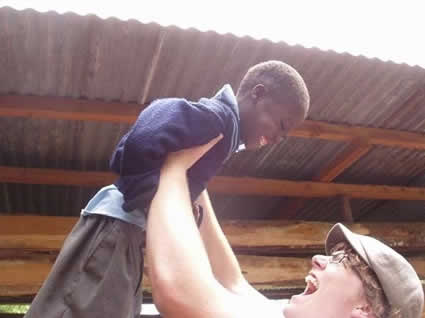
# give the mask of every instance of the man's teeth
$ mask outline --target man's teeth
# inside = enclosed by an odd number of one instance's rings
[[[305,279],[305,280],[307,284],[309,283],[313,284],[316,289],[318,288],[318,283],[317,279],[310,275],[308,275]]]
[[[319,284],[316,278],[315,278],[311,275],[309,275],[305,277],[305,281],[307,285],[307,290],[312,290],[313,288],[313,292],[317,290],[319,288]]]

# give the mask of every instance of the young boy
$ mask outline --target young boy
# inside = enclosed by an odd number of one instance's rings
[[[157,187],[160,169],[167,153],[205,143],[220,134],[224,137],[214,149],[189,171],[189,182],[192,200],[196,198],[205,187],[206,182],[214,175],[225,160],[238,149],[241,139],[245,144],[246,148],[253,149],[269,143],[275,143],[290,130],[302,122],[307,114],[309,106],[309,97],[307,89],[300,75],[290,65],[276,61],[269,61],[252,67],[241,82],[237,95],[235,96],[230,86],[226,85],[211,99],[203,98],[198,102],[190,102],[184,99],[172,98],[155,101],[141,113],[133,127],[121,140],[111,160],[111,167],[119,176],[116,186],[124,196],[124,211],[130,211],[148,207]]]
[[[367,236],[356,234],[341,224],[335,225],[328,233],[325,244],[327,256],[317,255],[312,258],[312,267],[306,278],[307,286],[303,293],[292,297],[287,305],[266,298],[255,290],[244,278],[237,260],[218,223],[206,192],[202,193],[200,200],[205,212],[205,219],[198,230],[192,215],[186,171],[213,146],[218,138],[208,144],[170,154],[162,168],[158,190],[152,202],[147,227],[147,254],[150,264],[149,268],[155,304],[162,315],[168,318],[180,317],[191,318],[236,318],[240,317],[299,318],[421,318],[423,313],[424,295],[421,282],[411,265],[399,254],[389,247],[375,239]]]
[[[213,98],[202,98],[197,103],[178,98],[168,98],[155,101],[143,111],[129,132],[123,137],[112,156],[111,168],[120,175],[117,183],[101,189],[82,211],[82,216],[67,239],[48,278],[36,297],[26,317],[134,317],[139,315],[142,301],[141,281],[143,272],[143,255],[142,250],[147,211],[158,186],[160,170],[168,153],[204,143],[221,134],[223,138],[217,146],[188,172],[191,201],[195,200],[205,188],[207,183],[217,172],[222,163],[243,143],[250,149],[278,142],[286,133],[304,120],[309,108],[309,95],[303,79],[292,67],[280,61],[269,61],[253,66],[243,78],[236,96],[229,85],[224,86]]]

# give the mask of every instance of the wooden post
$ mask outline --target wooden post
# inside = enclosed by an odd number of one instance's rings
[[[351,206],[350,202],[350,198],[347,196],[343,196],[341,197],[342,213],[343,221],[347,223],[352,223],[354,222],[354,218],[353,218]]]

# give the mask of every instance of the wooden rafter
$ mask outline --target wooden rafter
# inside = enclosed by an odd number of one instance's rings
[[[252,178],[216,177],[211,182],[208,188],[212,191],[217,193],[241,195],[284,196],[288,196],[312,198],[343,196],[348,196],[352,198],[375,199],[402,200],[425,200],[425,188],[401,187],[396,186],[343,184],[316,182],[303,182],[284,180],[279,180]]]
[[[0,182],[11,183],[34,184],[61,185],[92,187],[100,187],[108,184],[112,184],[116,179],[117,175],[111,172],[82,171],[70,170],[50,169],[28,168],[20,168],[4,166],[0,166]]]
[[[246,255],[237,255],[242,271],[247,279],[254,287],[259,288],[286,287],[301,288],[305,285],[304,278],[311,267],[311,258],[282,257],[270,257]],[[22,295],[35,294],[41,286],[48,274],[53,264],[52,260],[38,256],[32,259],[22,260],[0,260],[0,296],[17,296]],[[425,257],[409,257],[408,259],[421,278],[425,277]],[[150,290],[150,283],[145,267],[145,274],[143,280],[143,286],[145,290]]]
[[[63,97],[22,96],[16,95],[2,95],[0,98],[0,116],[15,117],[37,118],[71,120],[92,121],[100,121],[122,123],[133,123],[144,105],[126,103],[104,102],[95,100],[75,99]]]
[[[86,120],[101,121],[121,123],[133,123],[137,117],[138,113],[145,106],[137,104],[115,103],[57,97],[24,96],[4,95],[0,97],[0,116],[6,116],[74,120]],[[369,145],[380,145],[392,147],[397,147],[413,149],[425,150],[425,138],[424,134],[384,129],[332,124],[307,120],[302,126],[292,131],[289,135],[292,136],[306,138],[315,138],[333,141],[352,142],[360,139]]]
[[[345,170],[350,167],[368,152],[372,147],[372,146],[360,143],[353,143],[348,145],[346,149],[332,161],[329,165],[322,169],[319,173],[312,181],[328,182],[332,181]]]
[[[285,196],[294,197],[304,197],[308,198],[321,197],[348,196],[353,198],[396,200],[425,200],[425,188],[376,185],[364,185],[325,183],[321,182],[304,182],[284,180],[265,179],[244,177],[229,177],[219,176],[212,179],[208,185],[208,189],[213,192],[231,195]],[[17,168],[0,166],[0,182],[9,183],[38,184],[67,185],[77,186],[98,187],[113,183],[115,179],[115,175],[109,172],[97,172],[75,171],[51,169]]]
[[[355,139],[346,147],[344,151],[340,154],[332,161],[326,164],[313,179],[313,181],[328,182],[332,181],[350,167],[371,150],[373,146],[364,137],[359,139]],[[411,111],[411,106],[416,104],[413,102],[419,95],[422,97],[424,93],[422,88],[417,89],[411,96],[410,95],[403,105],[382,123],[383,126],[391,125],[394,121]],[[279,216],[286,218],[292,218],[296,216],[298,212],[305,204],[305,200],[299,199],[294,199],[287,202],[283,207],[279,209]],[[343,202],[343,206],[346,206],[347,204]]]
[[[303,250],[305,255],[323,252],[323,246],[326,235],[334,223],[316,222],[304,222],[273,220],[222,220],[221,225],[232,246],[236,249],[257,248],[261,251],[265,249],[274,249],[278,255],[294,255],[293,251]],[[0,250],[29,250],[52,251],[59,250],[66,236],[75,224],[78,218],[74,217],[62,217],[25,215],[23,216],[0,216]],[[425,252],[425,222],[415,223],[355,223],[346,225],[356,233],[373,236],[386,243],[403,253]]]
[[[76,222],[77,217],[57,217],[33,216],[0,216],[0,296],[22,296],[36,293],[50,270],[56,256],[66,236]],[[244,246],[261,250],[267,248],[280,247],[287,250],[294,249],[304,249],[313,253],[323,253],[323,246],[326,235],[332,225],[332,223],[310,222],[258,221],[222,221],[223,229],[231,244],[236,250]],[[304,278],[311,266],[311,259],[306,255],[299,257],[291,257],[288,252],[278,257],[251,255],[237,255],[242,270],[250,283],[259,288],[283,287],[300,288],[304,285]],[[400,223],[395,225],[387,223],[365,223],[363,224],[349,224],[350,229],[358,233],[372,235],[398,249],[404,248],[404,252],[425,251],[425,240],[422,234],[425,230],[425,223]],[[425,278],[425,257],[412,254],[408,258],[421,278]],[[7,257],[14,251],[25,251],[25,257]],[[145,275],[144,288],[150,290],[149,278]],[[50,253],[40,253],[42,250]],[[406,250],[407,245],[411,250]]]
[[[340,198],[341,200],[341,212],[343,220],[348,223],[353,223],[354,221],[351,206],[350,198],[346,196],[344,196]]]
[[[331,182],[339,175],[344,171],[350,167],[356,162],[363,156],[371,150],[372,146],[368,145],[361,141],[357,141],[349,144],[344,151],[335,158],[335,159],[328,163],[326,165],[313,179],[313,181],[326,182]],[[301,199],[293,199],[286,203],[280,210],[279,216],[290,219],[297,215],[298,211],[304,206],[306,201]]]
[[[290,284],[300,287],[304,284],[304,278],[310,267],[311,260],[307,258],[295,258],[269,257],[240,255],[238,258],[247,279],[257,288],[265,288],[275,286],[286,286]],[[25,294],[35,294],[41,286],[52,266],[54,260],[43,256],[35,255],[33,257],[23,260],[0,260],[0,296],[15,296]],[[150,290],[150,284],[148,276],[144,275],[143,289]],[[145,266],[145,274],[148,271]]]

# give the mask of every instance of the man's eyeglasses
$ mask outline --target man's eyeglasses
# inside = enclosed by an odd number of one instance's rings
[[[329,261],[328,262],[332,264],[340,264],[346,257],[347,259],[348,254],[343,251],[339,251],[330,255]]]

